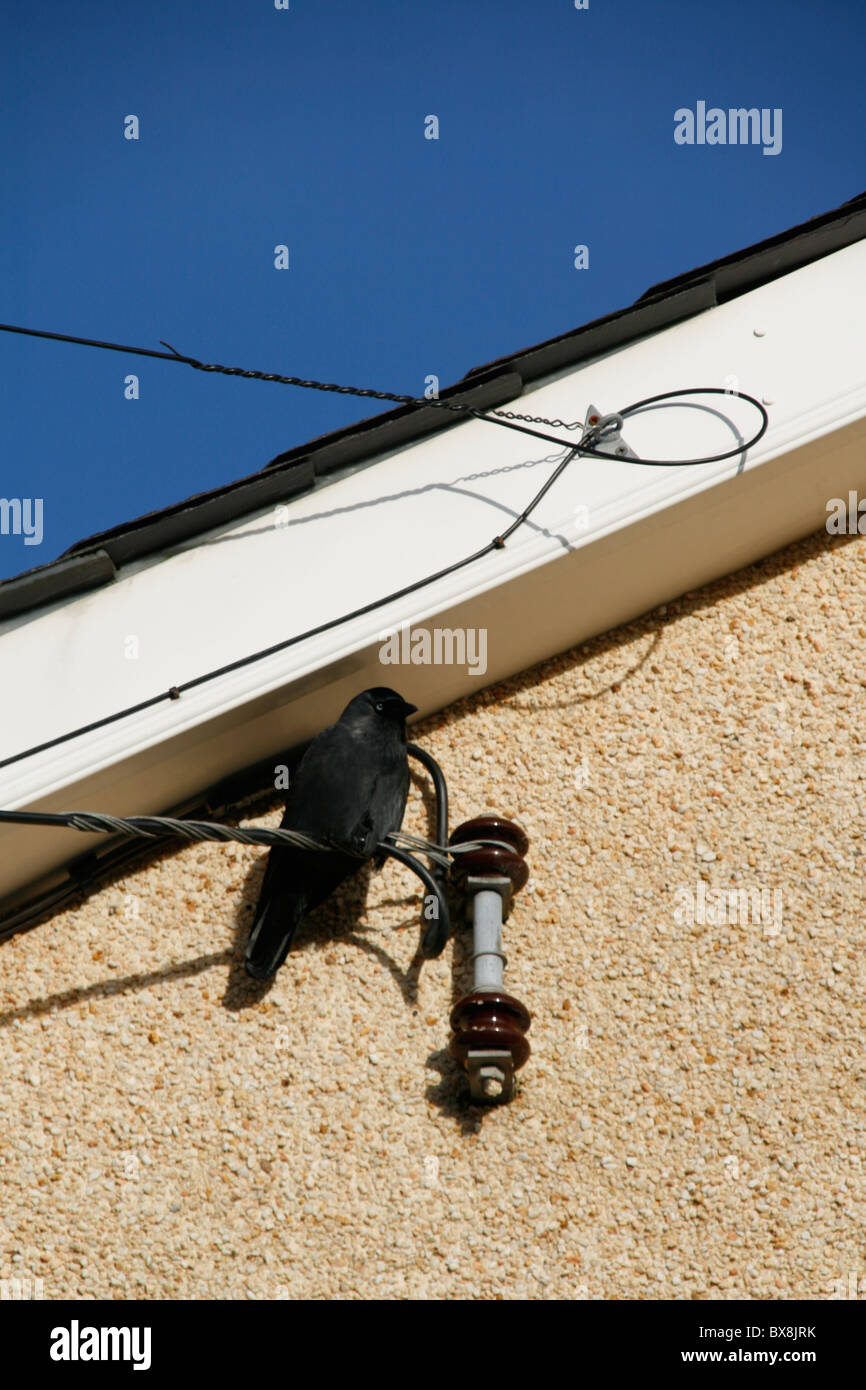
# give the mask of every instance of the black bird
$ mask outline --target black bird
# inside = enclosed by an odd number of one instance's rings
[[[401,826],[408,794],[409,776],[405,719],[417,709],[389,687],[375,687],[353,697],[336,723],[320,732],[308,746],[290,783],[282,826],[335,845],[334,851],[308,851],[289,846],[270,849],[264,880],[245,955],[246,972],[259,981],[273,976],[285,959],[301,921],[367,860],[373,857],[383,836]]]

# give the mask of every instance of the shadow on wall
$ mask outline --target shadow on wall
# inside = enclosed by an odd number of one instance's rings
[[[746,593],[858,537],[829,535],[823,530],[744,570],[669,602],[664,612],[657,610],[628,624],[458,702],[414,727],[413,736],[458,725],[480,708],[493,703],[520,716],[592,702],[621,687],[648,662],[670,620],[699,613],[726,596]],[[87,1001],[140,991],[166,981],[186,979],[216,967],[229,966],[222,1005],[233,1012],[255,1005],[269,992],[272,982],[256,983],[243,970],[243,955],[264,872],[266,854],[259,855],[247,875],[236,908],[232,949],[209,953],[150,972],[106,980],[52,994],[0,1012],[0,1028]],[[367,865],[309,917],[292,952],[329,947],[337,936],[350,940],[381,962],[395,981],[408,1008],[416,1008],[422,959],[418,950],[405,972],[362,925],[372,871]],[[486,1108],[469,1105],[464,1081],[444,1048],[428,1057],[428,1066],[441,1077],[427,1089],[427,1098],[469,1130],[475,1129]],[[594,657],[622,649],[624,661],[615,679],[594,690],[584,688],[564,700],[537,694],[548,674],[581,671],[590,652]],[[455,1003],[471,986],[471,948],[457,903],[451,903],[456,938],[452,950],[452,998]],[[143,842],[140,856],[87,887],[79,902],[128,875],[132,867],[155,863],[183,852],[182,847],[155,848]],[[415,930],[421,940],[421,892],[414,879],[406,896],[381,905],[407,907],[407,919],[392,930]],[[429,780],[413,767],[412,776],[424,799],[430,836],[435,833],[435,813]],[[262,814],[280,803],[270,786],[255,801],[244,804],[243,818]],[[630,649],[640,636],[647,641],[637,660]],[[453,782],[460,769],[447,766],[444,770]],[[503,813],[508,813],[508,795],[502,794]]]
[[[0,1013],[0,1028],[87,1002],[136,993],[166,982],[191,978],[215,967],[229,966],[221,1005],[234,1013],[256,1006],[268,995],[277,977],[261,983],[250,978],[244,968],[244,954],[250,926],[259,899],[267,858],[267,853],[259,855],[249,869],[239,894],[232,928],[234,937],[231,949],[209,953],[156,970],[102,981],[48,995]],[[363,922],[374,869],[368,862],[304,921],[283,969],[290,968],[292,958],[309,949],[328,950],[335,940],[350,942],[380,961],[396,984],[407,1008],[418,1012],[418,981],[424,961],[420,946],[424,926],[421,915],[422,896],[413,880],[408,895],[380,900],[378,907],[405,907],[407,918],[389,929],[389,934],[405,929],[417,933],[417,947],[409,967],[405,971],[390,954],[385,944],[372,938]],[[462,1120],[468,1113],[461,1072],[444,1048],[428,1059],[428,1065],[441,1074],[441,1081],[427,1090],[428,1099]],[[452,1004],[466,992],[471,982],[471,955],[467,949],[456,902],[451,900],[452,919],[457,928],[452,957]],[[412,780],[422,796],[430,835],[435,834],[436,807],[430,779],[412,766]],[[149,864],[173,857],[177,850],[143,856]],[[476,1130],[477,1107],[467,1107],[471,1113],[468,1131]]]

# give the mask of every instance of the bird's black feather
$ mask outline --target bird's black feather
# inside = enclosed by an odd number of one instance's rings
[[[415,709],[389,688],[379,687],[362,692],[349,703],[337,723],[323,730],[310,743],[291,782],[281,825],[335,847],[325,852],[276,847],[271,850],[244,961],[248,973],[259,980],[271,977],[283,962],[301,921],[367,860],[374,856],[379,841],[402,824],[409,787],[405,718]]]

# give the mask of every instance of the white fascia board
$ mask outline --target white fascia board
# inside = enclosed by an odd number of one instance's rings
[[[231,773],[310,736],[366,685],[393,684],[425,714],[820,528],[829,499],[866,486],[866,242],[860,242],[696,317],[533,386],[511,408],[532,415],[581,421],[590,402],[606,413],[656,393],[699,386],[733,386],[769,401],[770,428],[740,472],[739,459],[697,467],[653,468],[615,460],[575,459],[507,547],[393,604],[127,718],[0,771],[0,807],[154,813]],[[4,670],[17,673],[5,689],[0,759],[100,718],[382,597],[481,548],[521,511],[561,457],[553,445],[474,419],[399,449],[323,488],[166,551],[163,559],[127,566],[113,584],[0,626]],[[688,398],[627,420],[623,437],[643,457],[693,457],[722,451],[736,442],[720,410],[749,438],[759,425],[756,411],[735,397]],[[473,674],[454,666],[386,666],[378,658],[384,633],[403,625],[488,628],[487,670]],[[93,839],[68,832],[5,827],[0,898],[87,848]],[[139,657],[125,659],[124,643],[136,637]]]

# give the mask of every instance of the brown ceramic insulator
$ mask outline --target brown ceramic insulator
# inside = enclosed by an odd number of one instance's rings
[[[510,845],[519,856],[525,856],[529,847],[529,839],[525,832],[519,825],[502,817],[492,814],[487,814],[469,820],[461,824],[450,836],[450,843],[455,844],[470,842],[479,839],[490,839],[501,840]]]
[[[530,1044],[525,1034],[530,1025],[530,1015],[524,1006],[514,998],[502,992],[478,990],[471,993],[459,1001],[452,1011],[451,1024],[454,1034],[449,1049],[452,1057],[465,1066],[469,1051],[501,1050],[510,1052],[515,1071],[522,1067],[530,1056]]]
[[[491,846],[477,849],[464,854],[460,854],[452,864],[452,879],[460,887],[468,876],[498,876],[510,879],[513,893],[519,892],[527,882],[529,871],[526,861],[512,851]]]
[[[456,1031],[482,1014],[488,1018],[492,1012],[509,1016],[522,1032],[528,1031],[531,1023],[531,1014],[520,1001],[501,990],[479,990],[471,991],[455,1004],[450,1015],[451,1028]]]

